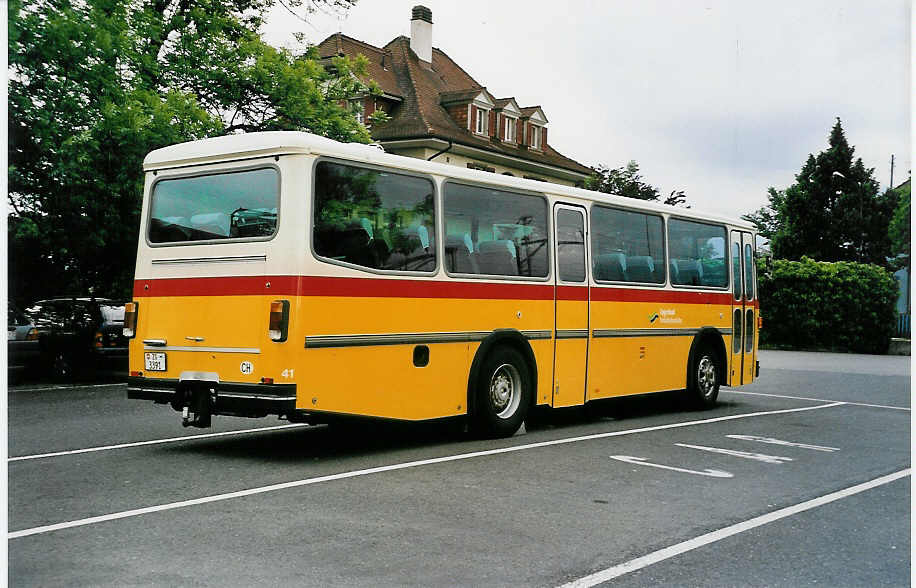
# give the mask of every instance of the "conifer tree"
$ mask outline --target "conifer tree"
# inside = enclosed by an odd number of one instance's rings
[[[769,239],[773,257],[794,260],[807,256],[820,261],[855,261],[885,265],[891,249],[887,228],[898,198],[891,189],[880,195],[878,182],[873,178],[874,168],[866,168],[860,158],[854,158],[854,147],[848,143],[839,117],[829,135],[827,149],[816,155],[809,155],[793,184],[784,190],[769,189],[769,205],[743,217],[756,225],[761,235]]]

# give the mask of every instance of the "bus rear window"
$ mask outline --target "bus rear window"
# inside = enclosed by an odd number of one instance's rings
[[[254,238],[268,238],[276,232],[279,200],[279,173],[274,167],[234,172],[161,180],[154,185],[150,205],[149,242],[154,243],[169,243]]]

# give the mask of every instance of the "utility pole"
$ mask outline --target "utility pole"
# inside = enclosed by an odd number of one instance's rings
[[[890,170],[890,188],[892,189],[895,187],[893,178],[894,174],[894,155],[893,153],[891,157]]]

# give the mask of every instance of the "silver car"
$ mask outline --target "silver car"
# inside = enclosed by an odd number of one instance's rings
[[[39,336],[34,324],[31,319],[11,303],[8,307],[8,345],[7,349],[8,361],[8,371],[21,370],[34,367],[38,362],[40,355]]]

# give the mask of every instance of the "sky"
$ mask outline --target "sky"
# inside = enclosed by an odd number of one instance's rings
[[[906,180],[911,164],[910,94],[911,58],[911,2],[903,0],[792,0],[688,0],[570,0],[566,2],[498,0],[363,0],[344,14],[317,12],[302,22],[278,4],[262,32],[268,43],[302,51],[291,33],[302,32],[309,43],[317,43],[337,31],[379,47],[400,35],[409,36],[411,7],[421,3],[433,13],[433,46],[443,51],[497,98],[514,96],[521,106],[541,105],[549,121],[549,142],[554,149],[588,166],[619,167],[635,159],[645,180],[665,194],[683,189],[693,208],[737,217],[767,204],[767,187],[789,187],[808,156],[826,149],[830,130],[839,116],[848,140],[884,189],[889,185],[891,154],[895,156],[894,185]]]

